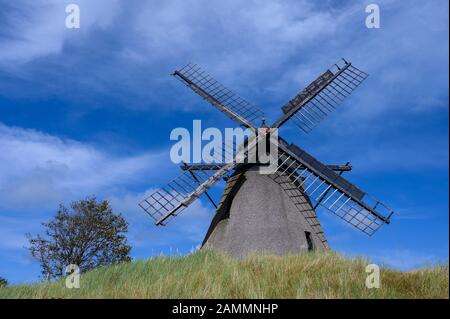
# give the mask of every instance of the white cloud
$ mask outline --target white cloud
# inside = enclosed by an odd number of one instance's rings
[[[285,62],[289,58],[297,55],[299,50],[334,33],[345,12],[336,11],[330,12],[318,10],[311,1],[303,1],[291,2],[229,1],[225,2],[167,1],[163,3],[146,3],[136,15],[135,22],[132,26],[139,41],[127,42],[127,50],[150,59],[170,58],[184,62],[191,59],[203,65],[213,67],[215,72],[221,74],[222,80],[233,79],[234,84],[243,82],[243,75],[246,79],[255,72],[265,72],[269,68]]]
[[[41,211],[50,207],[54,209],[59,202],[77,199],[77,197],[100,193],[107,194],[126,185],[143,181],[164,170],[167,154],[163,152],[159,153],[146,153],[134,156],[124,157],[118,157],[103,151],[97,146],[85,144],[72,140],[59,138],[34,130],[6,126],[0,123],[0,207],[13,211],[29,208]]]
[[[174,1],[131,3],[127,1],[98,1],[80,0],[76,1],[81,10],[81,29],[67,30],[64,25],[66,4],[56,0],[39,0],[31,5],[27,2],[19,2],[8,14],[12,31],[10,37],[0,40],[0,64],[18,65],[49,55],[57,55],[61,53],[66,42],[73,42],[83,45],[91,45],[92,38],[82,37],[98,27],[112,33],[120,40],[115,48],[123,59],[119,64],[128,65],[130,61],[151,64],[169,59],[185,63],[190,59],[211,67],[225,79],[230,78],[239,83],[244,77],[248,80],[257,72],[266,72],[268,66],[276,66],[297,55],[299,51],[316,42],[321,41],[334,34],[343,20],[347,19],[348,9],[328,11],[317,9],[312,2],[307,0],[288,2],[231,1],[223,2]],[[127,34],[121,38],[121,33]]]
[[[72,1],[80,6],[81,25],[80,29],[73,30],[65,28],[65,21],[67,14],[65,11],[66,5],[70,3],[57,0],[43,0],[39,1],[16,1],[12,4],[6,6],[9,14],[6,22],[11,31],[10,36],[0,39],[0,64],[8,65],[25,63],[38,58],[52,54],[57,54],[61,52],[65,40],[80,33],[84,33],[93,27],[105,28],[109,26],[113,19],[119,8],[119,0],[97,0],[95,1],[83,0]]]
[[[0,62],[11,67],[45,56],[53,55],[50,66],[38,71],[29,65],[31,71],[50,78],[51,91],[60,90],[71,96],[64,88],[80,86],[89,92],[120,95],[127,89],[127,101],[125,107],[150,107],[163,100],[166,107],[186,107],[190,102],[188,94],[182,100],[162,92],[170,80],[167,73],[189,61],[199,63],[233,89],[244,93],[248,99],[276,105],[268,112],[272,117],[280,113],[279,106],[341,56],[345,56],[370,74],[370,88],[352,98],[338,113],[333,130],[344,123],[368,123],[369,118],[391,114],[396,111],[421,112],[443,107],[448,96],[442,96],[448,85],[448,48],[443,41],[448,37],[447,20],[438,2],[416,2],[413,6],[394,1],[379,1],[382,14],[382,29],[370,30],[365,27],[365,4],[360,2],[335,5],[321,4],[308,0],[279,2],[239,1],[213,2],[195,1],[134,2],[124,1],[75,1],[81,6],[82,26],[79,31],[67,30],[64,26],[65,11],[61,1],[35,1],[33,6],[21,3],[18,15],[12,10],[7,12],[8,22],[13,26],[11,36],[0,39]],[[76,56],[62,50],[66,46],[77,50]],[[138,100],[130,104],[130,95]],[[108,60],[102,59],[106,51]],[[71,68],[75,63],[79,70]],[[54,81],[54,76],[62,81]]]

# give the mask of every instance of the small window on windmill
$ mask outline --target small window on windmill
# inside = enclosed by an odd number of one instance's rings
[[[305,231],[305,235],[307,243],[308,251],[312,251],[314,249],[313,244],[313,242],[311,236],[311,232]]]

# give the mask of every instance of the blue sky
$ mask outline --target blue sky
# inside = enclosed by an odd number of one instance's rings
[[[364,1],[229,1],[162,1],[77,0],[81,10],[81,29],[65,29],[65,1],[0,1],[0,275],[14,283],[38,281],[39,267],[24,248],[27,244],[25,233],[41,232],[41,223],[51,218],[59,205],[93,194],[111,200],[112,206],[130,222],[129,235],[133,258],[145,258],[158,253],[187,252],[200,243],[214,212],[205,198],[196,202],[166,228],[157,228],[136,204],[143,196],[178,173],[176,166],[169,161],[170,131],[176,127],[191,128],[193,119],[201,119],[204,126],[228,127],[234,124],[168,75],[176,68],[188,62],[198,62],[215,77],[240,95],[264,109],[271,123],[281,115],[280,107],[313,79],[342,56],[371,75],[361,87],[333,114],[309,135],[304,135],[292,124],[285,125],[281,134],[327,163],[352,163],[354,169],[346,177],[396,210],[391,225],[383,227],[373,238],[359,233],[326,212],[318,211],[332,249],[351,255],[365,255],[380,263],[406,270],[448,260],[449,197],[448,162],[448,74],[448,1],[377,1],[381,10],[381,29],[367,29],[364,22],[366,17]],[[216,199],[220,195],[221,183],[211,190]]]

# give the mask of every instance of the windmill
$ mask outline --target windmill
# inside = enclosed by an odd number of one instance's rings
[[[393,211],[344,178],[341,174],[352,169],[351,165],[326,165],[296,145],[277,136],[277,157],[271,174],[261,174],[258,170],[259,165],[240,160],[249,156],[249,149],[255,146],[255,138],[248,138],[245,149],[241,145],[223,146],[223,150],[232,159],[227,161],[193,165],[184,164],[180,175],[142,200],[139,204],[155,221],[156,225],[165,225],[204,193],[215,207],[216,211],[202,245],[218,249],[238,258],[254,253],[283,254],[328,247],[328,243],[315,210],[320,205],[360,231],[371,236],[384,224],[389,224]],[[307,133],[313,129],[365,80],[369,75],[342,59],[333,65],[282,107],[283,115],[269,127],[276,130],[288,121],[293,122],[302,132]],[[261,127],[265,127],[264,114],[260,109],[237,95],[214,79],[196,64],[189,64],[173,72],[173,76],[181,81],[208,102],[242,126],[257,133]],[[227,182],[220,202],[216,205],[207,192],[213,185],[223,179]],[[270,141],[270,129],[265,137]]]

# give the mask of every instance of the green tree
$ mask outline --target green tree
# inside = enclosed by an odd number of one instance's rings
[[[121,262],[127,262],[131,260],[129,256],[131,248],[127,242],[126,234],[128,230],[128,222],[119,214],[114,214],[108,200],[99,201],[94,197],[89,197],[83,200],[72,202],[68,208],[61,204],[55,216],[50,222],[41,224],[45,227],[44,236],[39,235],[33,236],[28,234],[30,252],[33,257],[38,260],[41,266],[42,276],[49,278],[63,277],[66,268],[70,263],[78,266],[81,272],[89,270],[99,266],[108,265]]]

